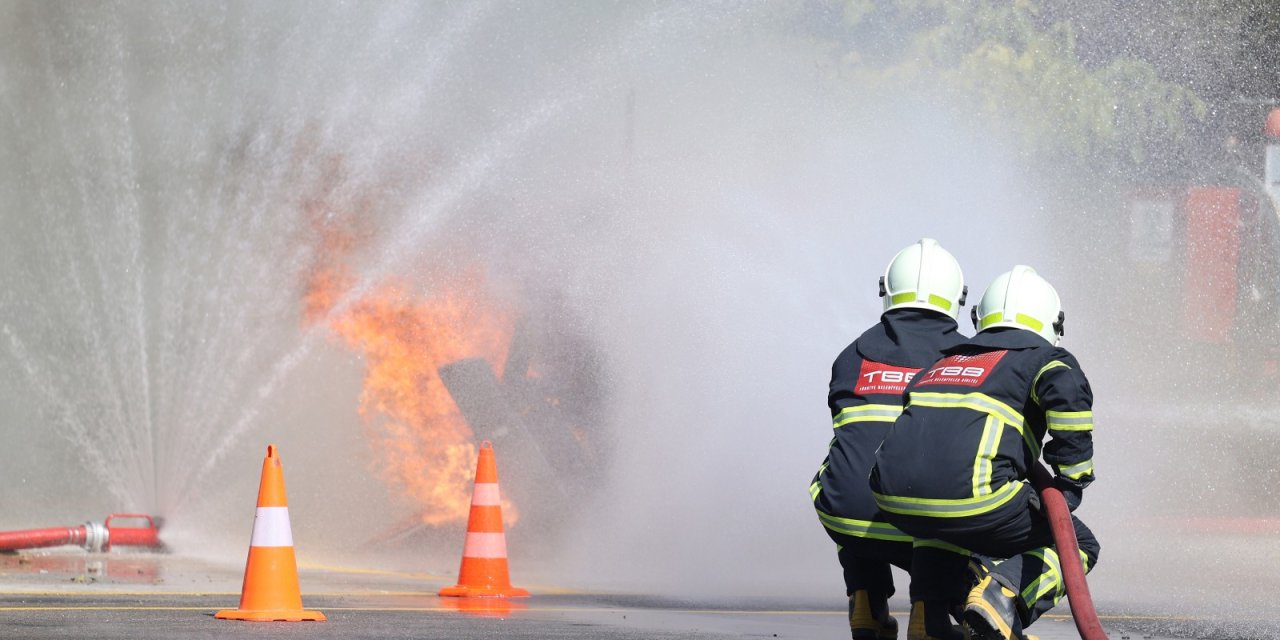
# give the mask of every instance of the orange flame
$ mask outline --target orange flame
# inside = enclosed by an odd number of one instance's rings
[[[433,525],[466,520],[471,507],[471,488],[477,452],[470,430],[437,372],[440,366],[467,357],[484,357],[496,370],[504,360],[511,335],[511,314],[484,302],[475,294],[478,277],[441,291],[421,303],[408,298],[401,287],[389,285],[350,306],[348,311],[329,324],[346,343],[363,351],[368,368],[360,401],[360,414],[368,421],[374,413],[385,417],[379,445],[388,457],[385,473],[423,506],[423,522]]]
[[[379,463],[382,478],[400,489],[421,507],[421,521],[432,526],[465,521],[468,517],[477,451],[472,432],[438,374],[438,367],[464,358],[483,357],[500,377],[513,330],[514,313],[485,296],[485,279],[477,272],[467,273],[424,298],[416,300],[404,285],[388,282],[361,299],[337,309],[336,304],[351,291],[354,280],[336,258],[351,248],[350,235],[317,218],[311,220],[322,238],[318,260],[304,279],[303,310],[306,323],[324,322],[345,344],[362,352],[367,366],[359,409],[368,434],[384,459]],[[519,517],[515,506],[504,500],[502,515],[512,525]]]

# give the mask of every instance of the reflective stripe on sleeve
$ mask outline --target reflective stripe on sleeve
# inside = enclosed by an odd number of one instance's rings
[[[996,509],[1010,500],[1025,486],[1023,482],[1009,482],[991,494],[969,498],[953,499],[939,499],[890,496],[873,492],[873,496],[880,508],[886,511],[906,515],[917,515],[933,517],[962,517],[984,513]]]
[[[843,408],[833,419],[833,428],[839,428],[853,422],[894,422],[902,412],[902,407],[895,405],[873,404],[866,404],[857,406]]]
[[[1065,367],[1070,369],[1070,366],[1058,360],[1054,360],[1044,365],[1036,374],[1031,385],[1031,399],[1038,405],[1040,402],[1037,389],[1039,381],[1042,375],[1049,370],[1060,367]]]
[[[1093,431],[1093,411],[1051,411],[1046,411],[1047,428],[1052,431]]]
[[[1088,474],[1092,474],[1094,470],[1094,464],[1091,459],[1083,462],[1068,466],[1060,465],[1054,465],[1059,475],[1074,480],[1078,480]]]
[[[251,546],[262,547],[286,547],[293,546],[289,516],[287,507],[257,507],[251,539]]]
[[[826,528],[837,533],[855,537],[904,542],[910,542],[912,537],[902,532],[892,525],[882,522],[851,519],[834,516],[818,511],[819,519]]]

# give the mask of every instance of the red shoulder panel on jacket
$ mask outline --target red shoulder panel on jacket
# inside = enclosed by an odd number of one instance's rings
[[[999,362],[1009,352],[1005,350],[997,350],[975,355],[957,355],[949,356],[932,365],[922,376],[916,387],[936,384],[955,385],[975,387],[980,386]]]
[[[895,394],[900,395],[904,392],[907,385],[920,370],[916,368],[902,367],[876,362],[865,358],[862,363],[857,384],[854,390],[856,394],[864,396],[871,394]]]

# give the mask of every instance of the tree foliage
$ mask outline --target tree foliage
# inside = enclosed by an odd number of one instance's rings
[[[841,37],[847,71],[858,81],[883,90],[914,89],[944,95],[988,125],[1002,126],[1032,154],[1092,164],[1102,161],[1127,168],[1141,167],[1171,143],[1185,140],[1194,123],[1207,116],[1206,102],[1185,84],[1166,80],[1151,62],[1122,52],[1092,63],[1081,56],[1077,45],[1080,26],[1068,14],[1046,12],[1034,0],[845,0],[844,16],[849,28]]]

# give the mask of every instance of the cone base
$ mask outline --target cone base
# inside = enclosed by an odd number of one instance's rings
[[[469,597],[486,598],[529,597],[529,592],[525,589],[509,586],[504,588],[496,587],[483,587],[457,585],[441,589],[437,594],[441,597]]]
[[[325,621],[326,617],[322,612],[301,610],[223,610],[216,613],[214,617],[218,619],[264,622],[281,621],[295,622],[300,621]]]

